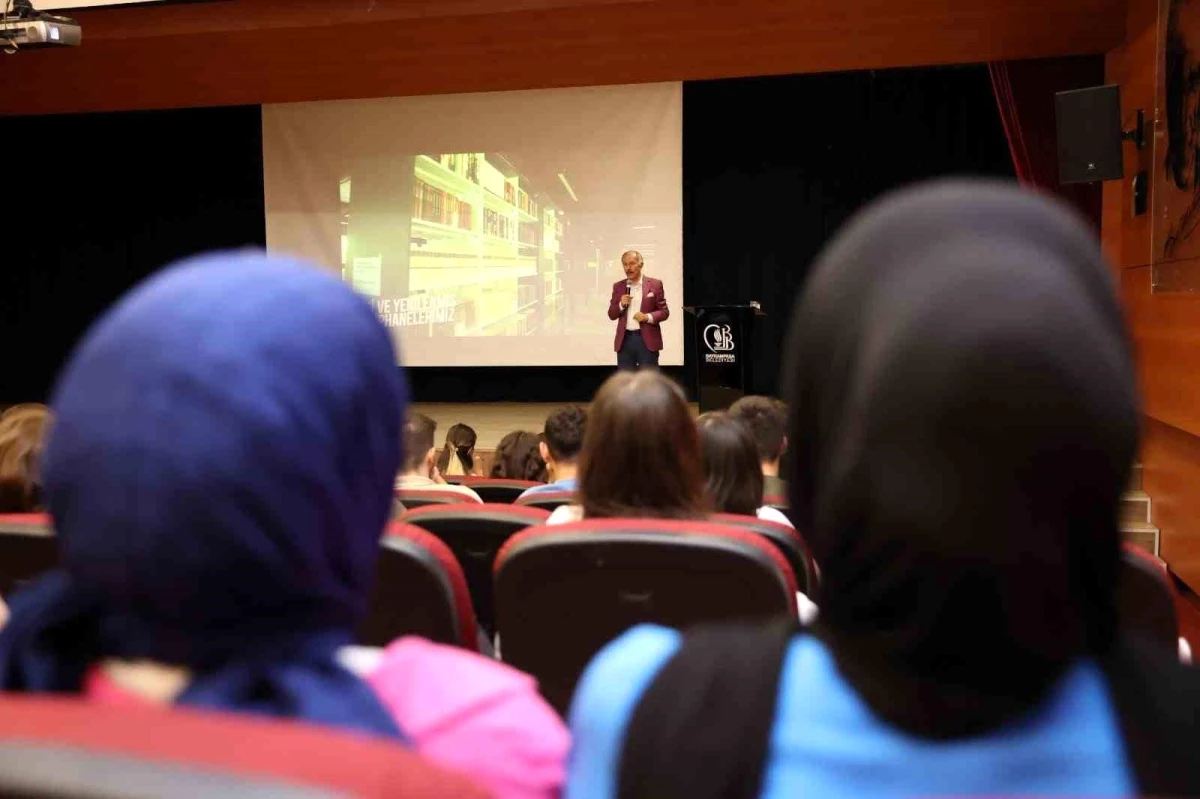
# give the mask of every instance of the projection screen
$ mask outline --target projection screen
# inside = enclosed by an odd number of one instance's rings
[[[644,255],[646,275],[661,279],[671,315],[662,325],[665,366],[683,363],[681,164],[682,92],[680,83],[267,105],[263,109],[264,172],[268,248],[303,255],[341,273],[344,280],[369,299],[398,342],[402,363],[416,366],[612,365],[614,324],[606,314],[612,285],[625,279],[620,263],[622,252],[635,249]]]

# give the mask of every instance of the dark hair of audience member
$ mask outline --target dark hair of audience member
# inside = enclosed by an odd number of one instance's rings
[[[731,417],[745,426],[752,434],[756,446],[759,462],[770,462],[779,460],[783,452],[787,420],[787,407],[782,401],[771,397],[752,395],[743,397],[734,402],[728,411]]]
[[[405,422],[403,436],[404,470],[410,472],[419,469],[422,465],[430,449],[434,447],[435,436],[437,424],[435,420],[423,414],[413,412],[408,415]]]
[[[1119,551],[1118,504],[1136,450],[1138,413],[1131,354],[1111,276],[1090,228],[1061,206],[1013,187],[961,181],[923,186],[882,201],[842,230],[819,259],[793,312],[785,366],[790,412],[791,509],[822,568],[817,633],[829,645],[843,674],[877,715],[901,729],[932,738],[960,737],[993,729],[1035,708],[1065,669],[1082,657],[1105,657],[1115,642]]]
[[[0,414],[0,513],[28,513],[41,510],[41,461],[46,437],[51,421],[51,412],[43,405],[30,403],[13,406]]]
[[[557,461],[568,463],[577,459],[582,448],[587,424],[587,413],[580,406],[568,406],[557,410],[548,416],[544,426],[543,438],[553,459]]]
[[[497,446],[490,477],[544,482],[547,475],[546,465],[540,454],[538,446],[540,439],[537,434],[526,431],[513,431],[503,437]]]
[[[579,467],[579,496],[585,518],[622,517],[699,518],[709,511],[701,465],[699,436],[681,387],[655,369],[635,372],[622,371],[609,378],[600,388],[591,407]]]
[[[450,467],[452,457],[456,458],[462,469],[462,473],[468,475],[473,474],[474,468],[473,452],[477,441],[476,431],[468,425],[459,423],[451,426],[447,432],[445,444],[438,457],[437,466],[440,472],[447,473]]]
[[[697,421],[707,492],[715,511],[754,516],[762,503],[763,478],[754,438],[748,429],[726,412],[710,412],[700,416]]]

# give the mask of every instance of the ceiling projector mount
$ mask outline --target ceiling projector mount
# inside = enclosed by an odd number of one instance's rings
[[[81,26],[70,18],[37,11],[29,0],[0,0],[0,49],[9,54],[26,48],[62,46],[76,46],[80,44],[82,33]]]

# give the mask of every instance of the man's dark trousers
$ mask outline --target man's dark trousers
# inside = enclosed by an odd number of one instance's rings
[[[659,360],[659,353],[650,350],[647,346],[640,331],[626,330],[620,350],[617,354],[618,368],[624,370],[632,370],[644,365],[657,368]]]

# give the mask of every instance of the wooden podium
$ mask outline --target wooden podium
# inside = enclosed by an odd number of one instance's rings
[[[753,389],[753,333],[755,317],[766,316],[757,302],[745,304],[707,305],[684,308],[693,316],[693,335],[696,345],[696,381],[700,412],[725,409]]]

